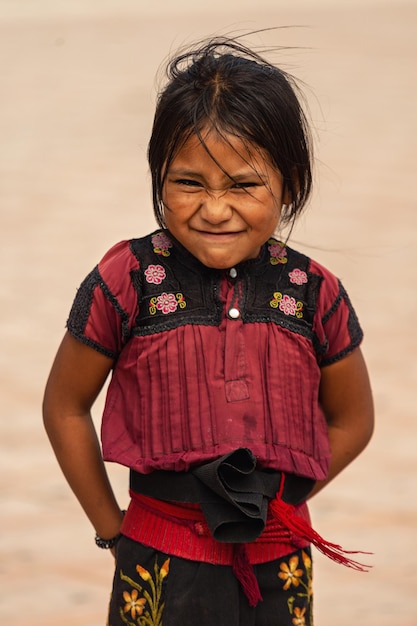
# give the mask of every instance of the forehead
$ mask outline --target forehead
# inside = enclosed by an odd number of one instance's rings
[[[200,134],[194,133],[189,136],[174,156],[170,164],[169,168],[183,164],[191,164],[195,167],[217,167],[222,170],[237,169],[253,169],[258,171],[273,167],[269,155],[257,145],[229,133],[221,133],[212,129],[204,129]]]

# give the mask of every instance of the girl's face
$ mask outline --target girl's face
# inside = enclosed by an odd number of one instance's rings
[[[166,227],[178,241],[206,266],[218,269],[226,269],[246,260],[256,258],[263,243],[272,236],[278,224],[283,203],[290,201],[284,197],[281,173],[256,148],[249,150],[241,140],[228,134],[224,139],[214,132],[204,132],[205,149],[196,135],[191,136],[169,165],[163,189],[164,213]]]

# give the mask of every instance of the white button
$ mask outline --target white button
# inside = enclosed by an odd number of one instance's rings
[[[239,318],[240,314],[240,312],[239,310],[235,308],[231,308],[228,313],[231,318],[235,319]]]
[[[236,268],[232,267],[229,271],[229,274],[231,278],[236,278],[237,276],[237,272]]]

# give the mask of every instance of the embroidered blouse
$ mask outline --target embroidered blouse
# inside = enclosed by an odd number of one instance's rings
[[[265,243],[258,257],[226,270],[206,268],[166,231],[157,231],[145,237],[122,242],[114,246],[87,277],[78,291],[67,323],[68,330],[76,338],[114,360],[113,374],[108,389],[102,424],[103,457],[144,473],[159,470],[187,471],[192,465],[210,461],[241,446],[250,448],[257,458],[259,467],[276,469],[320,480],[327,476],[330,454],[325,417],[319,403],[320,369],[344,357],[361,343],[362,331],[349,299],[340,281],[320,264],[274,239]]]

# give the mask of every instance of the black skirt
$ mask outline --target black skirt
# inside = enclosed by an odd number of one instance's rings
[[[313,626],[312,607],[312,565],[310,548],[305,548],[276,560],[252,566],[263,598],[256,606],[251,606],[231,566],[215,565],[187,560],[162,553],[122,536],[117,545],[116,568],[109,612],[108,626]]]

